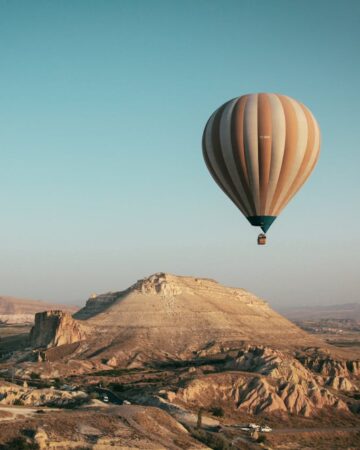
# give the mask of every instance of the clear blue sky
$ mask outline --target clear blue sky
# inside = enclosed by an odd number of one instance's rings
[[[262,1],[86,0],[82,1],[0,0],[0,214],[0,295],[11,295],[82,304],[90,294],[123,289],[138,279],[158,271],[212,277],[224,283],[247,288],[275,305],[288,304],[339,303],[359,300],[360,232],[359,124],[360,120],[360,1]],[[319,164],[304,188],[284,211],[268,233],[269,245],[265,248],[256,246],[256,231],[213,182],[202,159],[201,140],[203,128],[210,114],[224,101],[248,92],[281,92],[304,102],[318,119],[322,132],[322,151]]]

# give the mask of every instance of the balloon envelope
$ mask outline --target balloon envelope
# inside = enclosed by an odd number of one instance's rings
[[[269,93],[247,94],[230,100],[215,111],[207,122],[203,135],[203,153],[206,164],[215,181],[246,217],[253,226],[260,226],[265,233],[283,209],[305,182],[314,168],[318,159],[320,148],[320,130],[315,118],[307,107],[288,96]]]

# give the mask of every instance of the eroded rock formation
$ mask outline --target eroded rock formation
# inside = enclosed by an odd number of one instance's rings
[[[224,366],[232,372],[217,373],[199,377],[187,383],[185,387],[167,393],[167,397],[171,402],[200,407],[210,408],[217,404],[231,404],[234,409],[251,414],[280,412],[302,415],[307,417],[324,408],[329,407],[339,410],[348,411],[347,404],[323,386],[329,381],[317,376],[295,359],[281,352],[265,347],[249,346],[245,351],[240,351],[237,357],[228,359]],[[341,381],[332,381],[336,389],[346,388],[350,390],[352,385],[350,381],[345,379]]]
[[[298,358],[304,366],[324,376],[333,377],[347,377],[351,375],[360,375],[360,361],[354,361],[350,360],[346,361],[339,361],[331,357],[330,355],[321,354],[319,355],[299,356]]]
[[[63,390],[51,389],[34,389],[9,383],[2,383],[0,386],[0,405],[13,405],[40,406],[68,406],[82,403],[89,400],[88,396],[85,392],[79,391],[68,392]]]
[[[55,310],[53,311],[49,311],[37,313],[35,316],[35,324],[31,330],[30,335],[30,342],[32,346],[36,348],[51,347],[74,343],[82,340],[86,338],[86,327],[74,320],[70,314],[62,311]]]

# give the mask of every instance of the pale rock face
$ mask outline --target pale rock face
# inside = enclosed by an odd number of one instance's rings
[[[330,377],[325,380],[325,385],[330,387],[336,390],[350,392],[354,391],[358,391],[358,388],[347,378],[334,376],[336,377]]]
[[[172,297],[178,295],[182,293],[182,289],[177,280],[178,277],[176,277],[163,273],[158,273],[146,278],[138,281],[132,288],[139,290],[142,294],[159,294],[165,297]]]
[[[226,369],[248,372],[248,375],[233,372],[203,376],[188,383],[185,388],[181,388],[174,392],[167,392],[167,398],[172,402],[211,407],[217,402],[225,404],[232,404],[233,408],[250,414],[281,412],[301,415],[308,417],[325,407],[331,407],[339,410],[348,411],[347,405],[318,383],[317,377],[313,374],[298,361],[290,356],[267,347],[258,346],[248,346],[244,351],[240,351],[238,356],[226,362]],[[342,380],[340,386],[349,386],[349,380]]]
[[[349,371],[355,375],[360,375],[360,361],[349,361],[347,364]]]
[[[30,341],[32,346],[36,348],[43,347],[49,348],[51,347],[74,343],[82,340],[86,338],[86,332],[84,327],[72,318],[71,314],[60,311],[47,311],[45,312],[37,313],[35,316],[35,324],[30,333]]]
[[[107,361],[106,362],[107,365],[111,367],[116,367],[118,364],[117,358],[115,356],[111,358]]]

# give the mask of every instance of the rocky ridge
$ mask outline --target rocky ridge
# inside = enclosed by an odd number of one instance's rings
[[[357,360],[355,361],[350,360],[346,361],[337,361],[333,359],[330,355],[320,354],[321,355],[315,354],[316,355],[302,356],[298,357],[299,361],[306,367],[313,371],[325,376],[332,377],[348,377],[352,375],[360,375],[360,361]]]
[[[344,411],[348,411],[346,404],[327,391],[313,390],[295,384],[287,385],[282,389],[278,386],[273,386],[265,377],[252,377],[231,373],[213,374],[197,378],[189,383],[185,388],[180,388],[176,393],[170,392],[167,395],[168,400],[174,403],[179,403],[188,407],[195,408],[203,407],[209,409],[216,405],[231,407],[238,411],[254,415],[262,413],[290,413],[309,417],[322,408],[330,406]]]
[[[322,377],[306,368],[296,359],[282,352],[267,347],[255,346],[249,346],[234,357],[229,357],[224,364],[223,371],[203,376],[198,376],[176,391],[167,391],[167,399],[172,402],[199,408],[200,407],[210,408],[217,404],[231,404],[233,409],[252,414],[280,412],[301,415],[307,417],[311,416],[321,409],[329,407],[346,412],[348,408],[345,402],[337,397],[335,393],[329,391],[326,387],[328,385],[334,389],[354,391],[358,388],[349,380],[345,378],[333,378],[330,384],[328,377]]]

